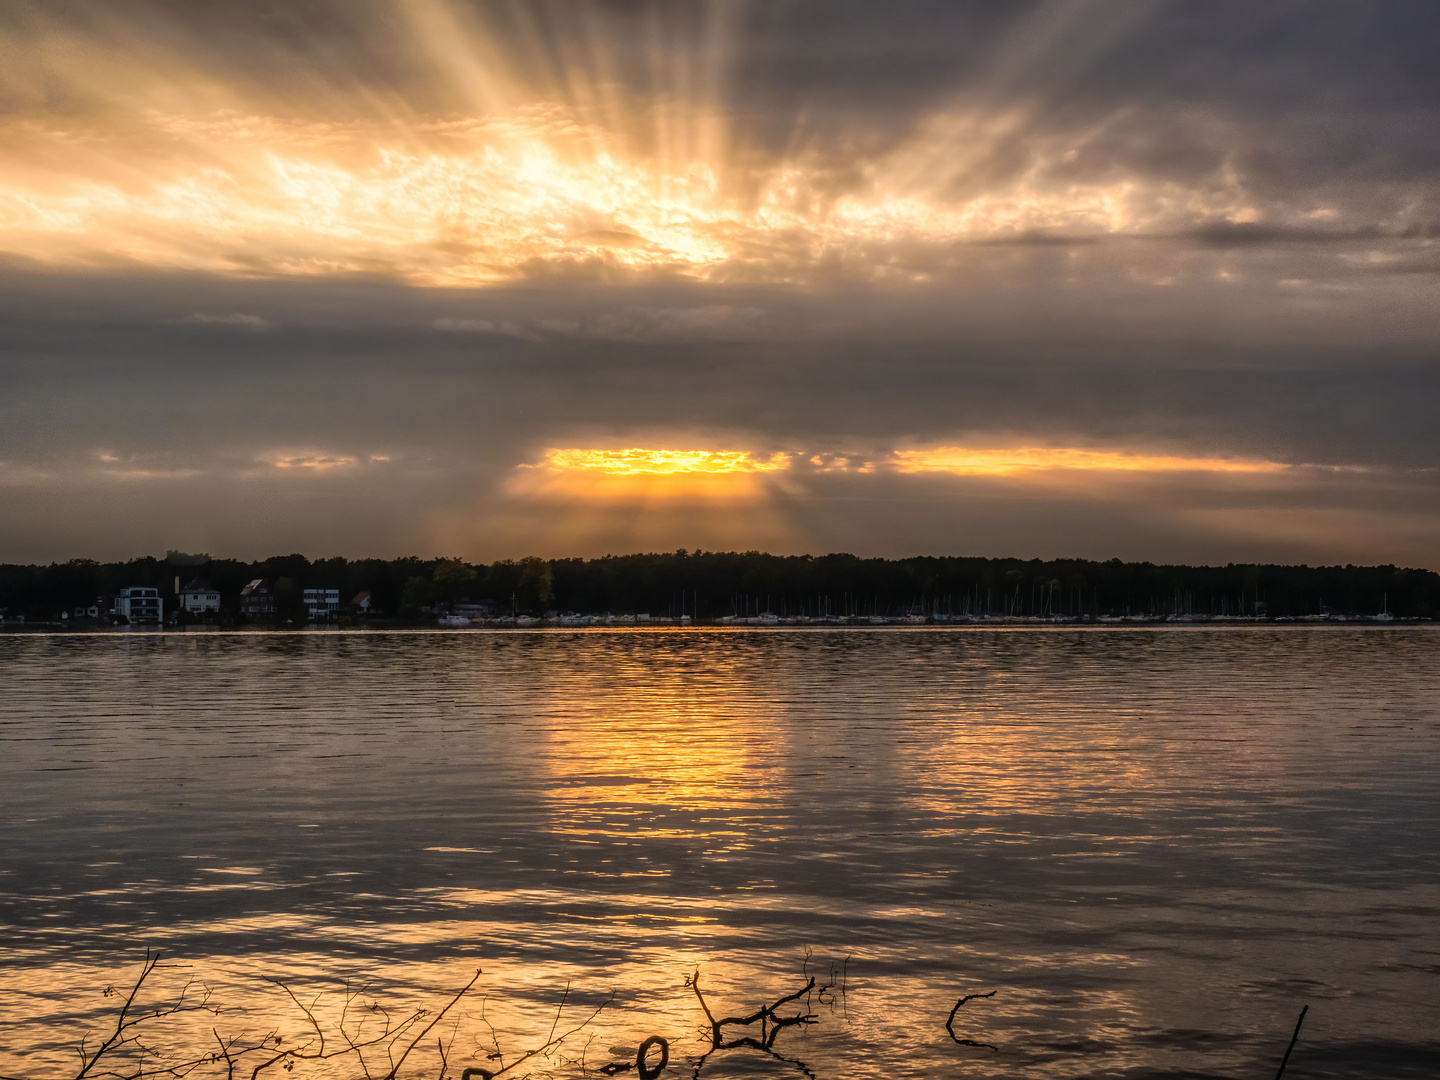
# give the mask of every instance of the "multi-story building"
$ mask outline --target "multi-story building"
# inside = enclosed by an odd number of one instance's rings
[[[220,593],[209,582],[197,577],[185,585],[180,591],[180,603],[182,610],[193,614],[218,613],[220,609]]]
[[[339,589],[305,588],[303,592],[303,600],[307,609],[308,619],[313,620],[327,619],[335,614],[340,606]]]
[[[114,613],[117,617],[125,619],[131,624],[157,624],[163,621],[163,602],[158,589],[146,587],[127,587],[121,589],[115,601]]]
[[[268,579],[253,579],[241,591],[239,601],[241,614],[254,615],[274,613],[276,609],[274,594]]]

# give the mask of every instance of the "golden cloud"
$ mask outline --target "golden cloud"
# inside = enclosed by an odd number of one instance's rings
[[[577,496],[690,495],[731,496],[758,492],[756,481],[769,473],[778,479],[806,473],[872,475],[878,471],[907,474],[934,473],[973,477],[1073,474],[1116,475],[1197,473],[1264,474],[1281,472],[1293,466],[1271,461],[1218,457],[1193,457],[1147,452],[1143,450],[1029,446],[1003,448],[940,446],[899,450],[869,456],[829,452],[777,453],[766,456],[739,450],[618,449],[550,448],[540,463],[521,465],[510,489],[514,493]]]
[[[546,451],[544,467],[559,472],[596,472],[614,476],[696,474],[723,474],[769,472],[785,468],[788,462],[786,455],[776,454],[767,459],[759,458],[745,451],[644,449],[633,448],[622,450],[553,449]]]
[[[744,66],[741,5],[663,5],[638,23],[628,11],[590,8],[559,21],[456,0],[407,0],[389,12],[381,40],[361,14],[348,29],[383,52],[383,61],[329,42],[313,54],[293,40],[248,39],[239,56],[205,20],[148,11],[78,21],[35,5],[13,25],[0,91],[13,106],[0,121],[0,251],[55,263],[132,263],[236,275],[390,274],[420,285],[482,285],[571,268],[612,273],[664,271],[696,279],[801,282],[834,272],[878,280],[923,277],[925,262],[954,260],[958,244],[1060,232],[1067,236],[1168,235],[1203,223],[1345,220],[1347,209],[1331,198],[1289,207],[1266,201],[1229,165],[1181,180],[1148,172],[1112,149],[1128,120],[1192,132],[1202,146],[1229,147],[1244,141],[1244,127],[1200,105],[1157,105],[1148,119],[1139,103],[1060,131],[1042,104],[1018,94],[944,90],[892,140],[871,138],[862,127],[808,132],[799,114],[789,149],[772,149],[764,133],[749,137],[747,112],[731,89]],[[1047,85],[1054,70],[1103,53],[1131,21],[1047,10],[1000,43],[988,63]],[[636,50],[649,56],[647,77],[634,78]]]
[[[784,471],[790,463],[786,454],[764,457],[738,450],[618,449],[559,448],[546,450],[542,463],[521,466],[511,485],[511,493],[592,497],[679,496],[730,497],[753,495],[758,489],[755,481],[764,474]]]
[[[971,476],[995,476],[1058,470],[1073,470],[1090,472],[1151,473],[1174,472],[1272,473],[1290,467],[1277,462],[1208,457],[1186,457],[1117,450],[1105,450],[1059,447],[1026,447],[1001,449],[952,447],[895,451],[893,457],[896,470],[903,473],[937,472]]]
[[[73,125],[43,116],[0,126],[0,251],[54,263],[131,263],[245,276],[387,273],[425,286],[484,285],[567,267],[611,272],[662,271],[697,279],[741,276],[750,280],[805,281],[826,265],[866,279],[911,274],[894,253],[930,249],[937,258],[954,259],[954,245],[1057,231],[1090,237],[1179,228],[1201,220],[1241,220],[1253,212],[1240,192],[1187,190],[1122,176],[1086,183],[1049,176],[1064,147],[1030,146],[1035,165],[1023,174],[956,196],[953,181],[1021,124],[951,114],[921,126],[912,141],[883,157],[856,163],[856,179],[837,187],[834,164],[812,150],[765,163],[724,145],[710,145],[708,157],[660,153],[580,118],[560,124],[554,104],[541,102],[506,116],[447,123],[419,118],[400,128],[389,122],[301,123],[229,110],[193,117],[147,112],[114,131]],[[706,116],[694,116],[686,126],[706,127]]]

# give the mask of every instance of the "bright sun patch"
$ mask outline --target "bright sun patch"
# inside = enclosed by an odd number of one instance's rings
[[[559,472],[590,472],[613,476],[665,476],[681,474],[728,474],[770,472],[785,468],[789,461],[785,454],[777,454],[768,458],[760,458],[744,451],[675,450],[634,448],[623,450],[548,449],[543,467]]]
[[[562,497],[727,498],[755,495],[762,476],[788,469],[790,463],[788,455],[758,456],[747,451],[721,450],[551,448],[540,463],[521,466],[511,484],[512,493]]]

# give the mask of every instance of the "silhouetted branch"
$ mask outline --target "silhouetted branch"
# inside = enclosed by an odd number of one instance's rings
[[[698,1077],[701,1068],[713,1051],[740,1048],[756,1049],[782,1062],[796,1066],[806,1075],[813,1078],[814,1074],[804,1062],[783,1056],[773,1049],[773,1045],[780,1032],[788,1027],[818,1023],[818,1016],[811,1013],[800,1013],[783,1017],[776,1014],[779,1008],[811,993],[815,988],[815,980],[813,976],[798,990],[756,1010],[747,1016],[732,1017],[716,1020],[705,999],[699,983],[700,975],[698,968],[686,979],[684,984],[692,989],[711,1026],[711,1047],[695,1064],[692,1075]],[[747,1027],[758,1020],[761,1024],[760,1038],[745,1036],[726,1041],[721,1030],[728,1025]]]
[[[634,1065],[623,1062],[612,1062],[596,1070],[607,1076],[629,1071],[633,1067],[637,1070],[640,1080],[656,1080],[660,1077],[669,1061],[669,1043],[663,1036],[653,1035],[644,1040],[637,1049]],[[648,1055],[650,1048],[659,1046],[660,1060],[653,1066],[648,1064]]]
[[[473,976],[447,1003],[412,1041],[401,1055],[398,1061],[394,1061],[391,1070],[385,1075],[384,1080],[394,1080],[401,1066],[409,1055],[419,1043],[460,999],[465,995],[478,979],[483,972],[477,968]]]
[[[88,1050],[89,1036],[83,1037],[77,1051],[81,1063],[74,1080],[109,1078],[113,1080],[137,1080],[144,1075],[182,1077],[213,1057],[208,1054],[199,1058],[164,1066],[153,1059],[147,1067],[146,1060],[158,1058],[157,1052],[142,1042],[136,1030],[142,1025],[179,1014],[204,1011],[218,1016],[220,1008],[210,1004],[211,993],[207,987],[198,1002],[186,1001],[194,984],[194,979],[187,982],[173,1004],[135,1012],[137,998],[151,974],[161,966],[161,953],[147,949],[142,966],[115,1018],[113,1030],[93,1051]],[[140,1064],[131,1071],[120,1071],[109,1063],[120,1054],[140,1056]],[[104,991],[106,997],[118,995],[118,991],[112,985]]]
[[[981,999],[993,997],[998,991],[992,991],[985,994],[973,994],[964,996],[960,998],[950,1012],[945,1024],[946,1029],[954,1042],[960,1045],[981,1048],[988,1048],[998,1053],[998,1048],[994,1045],[960,1037],[956,1034],[953,1025],[956,1015],[961,1007],[971,1000]]]
[[[547,1041],[540,1046],[525,1052],[509,1063],[505,1064],[494,1028],[482,1014],[480,1018],[490,1031],[492,1044],[496,1050],[489,1057],[500,1061],[501,1068],[492,1070],[479,1066],[468,1066],[462,1073],[462,1080],[471,1080],[474,1076],[484,1080],[495,1080],[527,1061],[560,1046],[566,1039],[584,1029],[608,1006],[614,1002],[614,992],[584,1019],[558,1036],[554,1034],[569,993],[569,985],[567,984]],[[384,1080],[394,1080],[392,1075]]]
[[[1276,1080],[1281,1080],[1291,1053],[1296,1045],[1303,1021],[1308,1011],[1308,1004],[1303,1006],[1298,1018],[1293,1034],[1276,1075]]]
[[[818,1016],[807,1013],[782,1018],[776,1015],[777,1009],[810,993],[815,987],[815,980],[813,976],[798,990],[756,1010],[747,1016],[715,1019],[705,1000],[699,984],[699,968],[685,982],[694,992],[711,1024],[712,1044],[713,1048],[720,1048],[723,1041],[721,1030],[726,1025],[748,1026],[759,1020],[762,1026],[761,1037],[767,1047],[773,1042],[775,1034],[785,1027],[802,1024],[813,1024],[818,1022]]]

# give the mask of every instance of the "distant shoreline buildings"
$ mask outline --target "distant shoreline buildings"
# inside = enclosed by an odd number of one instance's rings
[[[842,555],[800,556],[684,551],[548,561],[537,557],[474,565],[457,559],[315,560],[292,554],[251,563],[175,553],[108,565],[82,559],[49,566],[0,564],[0,618],[6,628],[103,628],[112,626],[339,627],[798,627],[1326,623],[1427,621],[1440,616],[1440,576],[1431,571],[1382,566],[1317,567],[1233,564],[1222,567],[1163,566],[1146,563],[934,557],[891,560]]]

